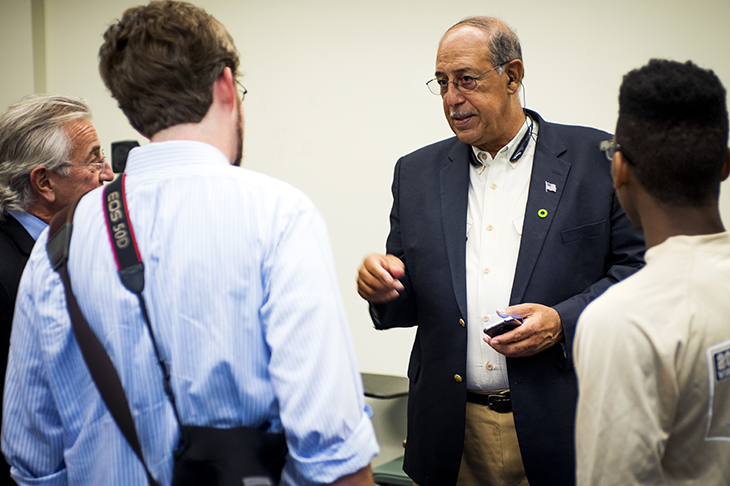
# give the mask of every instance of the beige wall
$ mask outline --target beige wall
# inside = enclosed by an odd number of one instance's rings
[[[197,1],[229,28],[241,52],[245,84],[250,93],[246,99],[245,166],[286,180],[309,194],[327,220],[335,254],[337,270],[362,371],[405,375],[414,330],[373,331],[365,305],[353,290],[356,270],[364,254],[384,249],[391,200],[389,188],[396,158],[428,143],[451,136],[437,99],[423,85],[432,76],[436,46],[445,29],[468,14],[495,14],[515,28],[523,43],[527,105],[552,121],[593,126],[612,131],[617,113],[617,91],[623,74],[655,57],[690,60],[715,70],[726,85],[730,86],[730,3],[725,0],[619,0],[612,2],[581,0],[507,2],[410,0],[392,1],[203,0]],[[97,74],[96,55],[105,26],[136,1],[110,0],[45,0],[46,89],[83,96],[90,102],[103,144],[126,138],[139,139],[107,93]],[[2,0],[0,7],[0,104],[3,108],[22,95],[34,91],[30,0]],[[730,196],[723,196],[723,213],[730,219]]]
[[[21,97],[34,92],[33,53],[31,18],[31,0],[1,0],[0,5],[0,111],[4,111],[12,103]]]

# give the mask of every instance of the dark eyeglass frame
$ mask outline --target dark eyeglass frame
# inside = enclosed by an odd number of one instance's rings
[[[623,147],[618,143],[612,140],[607,140],[601,142],[599,146],[600,150],[604,153],[606,157],[609,161],[613,161],[616,152],[621,152],[632,167],[637,165],[634,157]]]
[[[237,85],[238,83],[239,88],[238,90],[241,97],[241,101],[243,101],[245,98],[246,93],[247,95],[247,90],[242,84],[240,81],[236,80]]]
[[[443,96],[448,92],[448,87],[449,83],[453,83],[457,90],[464,92],[469,92],[475,90],[478,85],[477,81],[487,74],[513,61],[514,59],[502,63],[476,76],[466,75],[460,76],[453,80],[441,79],[435,77],[425,83],[431,94]],[[468,87],[464,86],[465,82],[470,84],[474,83],[473,87]]]

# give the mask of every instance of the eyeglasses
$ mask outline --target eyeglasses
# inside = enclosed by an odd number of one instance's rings
[[[601,151],[603,151],[606,157],[609,161],[613,161],[616,152],[620,151],[631,165],[636,165],[635,158],[628,153],[626,149],[616,142],[612,140],[607,140],[600,143],[599,147]]]
[[[238,84],[239,88],[239,93],[241,97],[241,101],[243,101],[245,98],[246,93],[247,95],[247,90],[237,79],[236,82]]]
[[[473,91],[477,86],[477,81],[478,79],[512,61],[506,61],[476,76],[464,75],[456,78],[455,80],[451,81],[445,78],[434,78],[425,83],[432,94],[444,96],[448,91],[449,83],[453,83],[457,90],[464,92]]]
[[[87,166],[93,167],[97,170],[103,170],[107,164],[107,160],[104,154],[103,149],[101,152],[101,156],[100,160],[96,162],[84,163],[68,163],[60,164],[59,167]]]

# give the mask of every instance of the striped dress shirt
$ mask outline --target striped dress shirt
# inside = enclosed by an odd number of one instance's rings
[[[131,151],[127,165],[126,191],[130,217],[145,268],[144,296],[161,354],[171,367],[171,381],[182,423],[220,427],[271,423],[271,431],[285,430],[290,451],[281,484],[327,483],[366,466],[379,449],[365,408],[362,384],[336,279],[333,259],[323,219],[306,195],[279,180],[231,165],[220,151],[202,142],[156,142]],[[51,267],[46,252],[47,230],[36,244],[21,281],[13,325],[3,413],[2,450],[12,467],[11,476],[21,485],[146,485],[144,470],[116,426],[91,379],[72,331],[61,280]],[[74,293],[85,316],[115,365],[125,390],[147,464],[160,484],[169,484],[179,432],[136,296],[124,288],[118,276],[103,215],[101,188],[84,196],[76,211],[68,265]]]

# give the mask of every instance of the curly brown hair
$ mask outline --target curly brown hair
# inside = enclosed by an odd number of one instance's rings
[[[134,128],[149,139],[161,130],[180,124],[201,122],[213,101],[213,86],[225,67],[229,67],[235,77],[238,71],[239,56],[231,36],[220,22],[200,8],[186,2],[174,1],[154,1],[147,5],[126,9],[121,19],[112,24],[104,35],[104,42],[99,51],[100,73],[105,84]]]

